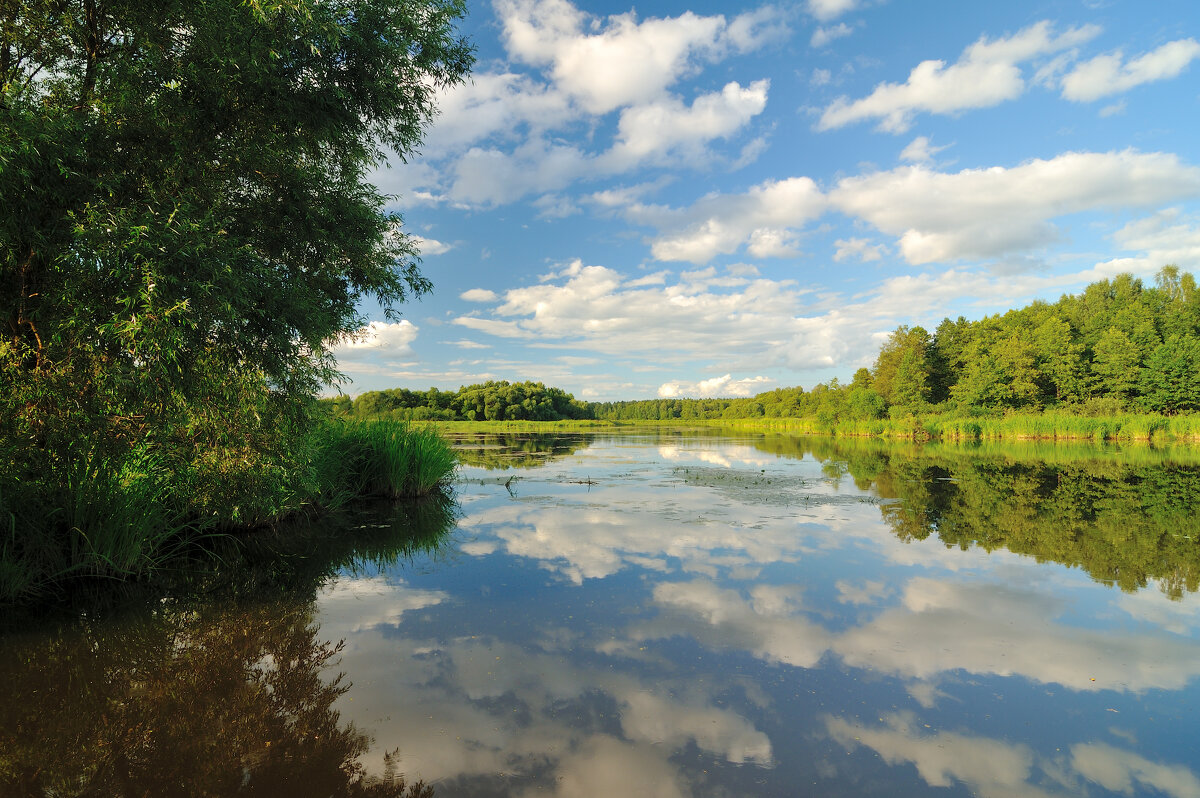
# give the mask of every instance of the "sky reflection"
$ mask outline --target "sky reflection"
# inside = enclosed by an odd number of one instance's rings
[[[805,785],[822,794],[919,794],[952,788],[987,796],[1105,794],[1200,795],[1193,741],[1200,725],[1184,707],[1197,698],[1200,646],[1194,634],[1194,593],[1173,601],[1157,591],[1122,593],[1074,569],[1010,552],[947,547],[935,539],[902,541],[887,522],[878,495],[827,462],[767,454],[742,442],[613,439],[524,471],[513,493],[477,469],[466,469],[457,553],[446,567],[416,562],[367,578],[341,577],[317,600],[322,636],[347,640],[338,667],[353,685],[337,708],[375,739],[366,764],[380,768],[384,752],[399,749],[400,770],[433,783],[439,795],[795,795]]]

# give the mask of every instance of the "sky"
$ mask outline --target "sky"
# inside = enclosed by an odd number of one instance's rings
[[[1164,264],[1200,273],[1200,7],[1192,0],[1015,0],[981,3],[952,0],[811,0],[777,5],[733,2],[573,3],[568,0],[478,0],[460,27],[478,49],[471,80],[442,94],[421,151],[372,175],[419,244],[433,293],[402,306],[398,322],[365,305],[370,323],[358,339],[336,346],[346,394],[394,387],[451,389],[488,380],[540,381],[591,401],[680,397],[732,397],[850,378],[898,325],[920,325],[932,332],[945,317],[975,319],[1081,290],[1090,283],[1127,271],[1149,283]]]

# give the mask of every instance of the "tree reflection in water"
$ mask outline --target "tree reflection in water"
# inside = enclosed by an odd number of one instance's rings
[[[1131,592],[1147,586],[1151,579],[1172,599],[1200,588],[1200,467],[1146,447],[1115,450],[1074,446],[968,445],[913,445],[767,436],[756,444],[762,449],[793,457],[809,454],[826,463],[828,473],[848,472],[860,489],[869,489],[885,500],[880,512],[895,534],[906,542],[935,536],[949,547],[999,549],[1080,568],[1097,580]]]
[[[535,468],[557,459],[569,456],[590,445],[593,436],[568,433],[468,433],[448,436],[454,444],[455,452],[463,464],[491,470],[503,470],[513,468]]]
[[[455,519],[450,505],[405,507],[363,517],[323,551],[268,558],[244,548],[235,579],[222,578],[218,596],[161,599],[125,610],[120,618],[90,612],[52,632],[9,634],[0,644],[0,675],[11,698],[0,703],[0,794],[19,796],[228,796],[360,796],[368,798],[431,796],[433,790],[421,783],[409,784],[389,766],[381,777],[368,777],[357,759],[370,748],[371,738],[341,719],[333,704],[351,688],[336,671],[341,644],[321,639],[314,617],[316,591],[337,568],[367,568],[442,540]],[[187,587],[211,590],[217,578],[211,574],[189,574]]]

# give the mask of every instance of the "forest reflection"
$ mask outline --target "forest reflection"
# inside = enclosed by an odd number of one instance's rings
[[[229,547],[222,575],[207,569],[181,575],[170,596],[132,606],[86,611],[55,629],[9,633],[0,646],[0,675],[11,699],[0,703],[0,794],[18,796],[157,795],[340,796],[370,798],[429,798],[433,791],[422,783],[409,784],[386,760],[383,774],[367,776],[358,758],[370,748],[371,738],[340,717],[334,703],[352,687],[336,672],[342,642],[323,639],[316,621],[316,594],[336,571],[362,572],[441,545],[456,519],[452,504],[438,503],[367,508],[342,520],[341,535],[259,535],[250,546]]]
[[[512,468],[535,468],[554,460],[572,455],[592,444],[588,436],[556,433],[469,433],[464,435],[449,435],[461,463],[490,470],[500,470]]]
[[[129,795],[429,796],[433,793],[421,784],[408,785],[395,772],[368,778],[356,759],[369,748],[370,738],[342,720],[332,705],[350,686],[330,671],[341,645],[320,639],[312,605],[284,601],[250,605],[170,607],[104,625],[102,633],[86,620],[50,637],[9,638],[0,657],[0,675],[13,699],[0,704],[0,792],[12,796]]]
[[[1082,569],[1096,580],[1131,592],[1147,586],[1152,579],[1172,599],[1200,589],[1200,515],[1200,466],[1148,448],[1115,452],[1081,447],[1000,445],[968,446],[915,446],[881,442],[766,436],[755,445],[778,455],[800,457],[809,454],[822,462],[827,476],[849,475],[858,487],[894,501],[881,503],[881,514],[897,537],[907,542],[935,537],[948,547],[1001,549]]]

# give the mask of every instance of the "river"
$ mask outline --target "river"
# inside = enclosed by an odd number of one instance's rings
[[[338,521],[337,544],[260,560],[235,577],[192,579],[185,590],[0,638],[0,792],[15,794],[391,795],[398,776],[426,782],[436,796],[640,796],[1153,795],[1200,798],[1200,519],[1200,455],[1142,447],[924,446],[708,431],[648,430],[631,433],[463,436],[455,506],[375,508]]]

